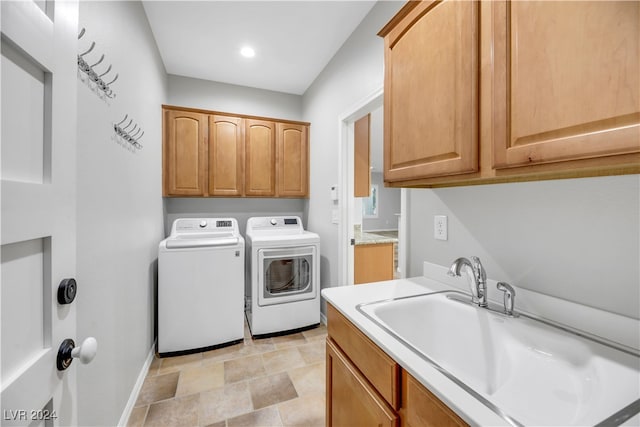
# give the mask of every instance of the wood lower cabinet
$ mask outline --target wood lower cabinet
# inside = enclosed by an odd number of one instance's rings
[[[400,411],[402,420],[401,427],[460,427],[468,425],[461,418],[407,372],[402,370],[402,407]]]
[[[639,1],[502,1],[462,2],[445,0],[408,2],[379,34],[385,38],[385,183],[397,187],[432,187],[640,173],[640,5]]]
[[[165,111],[163,119],[164,125],[163,151],[164,155],[164,174],[163,178],[164,196],[202,196],[206,194],[206,184],[205,180],[207,168],[207,116],[199,113],[184,111]]]
[[[333,391],[326,397],[327,411],[326,422],[327,426],[343,427],[360,426],[381,426],[393,427],[398,426],[398,417],[390,407],[377,393],[370,385],[367,380],[339,349],[328,339],[326,353],[327,389]]]
[[[165,105],[163,109],[163,195],[170,197],[178,196],[201,197],[309,197],[309,123],[273,120]]]
[[[354,283],[358,284],[388,280],[394,279],[394,243],[380,243],[378,244],[370,244],[356,245],[354,249]]]
[[[331,304],[327,304],[328,334],[326,348],[326,418],[327,426],[398,426],[409,427],[440,426],[467,426],[461,418],[394,361],[335,308]]]

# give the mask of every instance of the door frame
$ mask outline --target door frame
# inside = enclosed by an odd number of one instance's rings
[[[347,109],[338,117],[339,151],[339,187],[338,208],[339,212],[338,231],[338,279],[340,286],[354,285],[354,247],[349,243],[354,237],[354,223],[353,219],[354,203],[354,123],[357,119],[383,105],[383,87],[380,87]],[[405,278],[407,269],[406,264],[406,227],[407,195],[406,188],[401,188],[401,199],[398,242],[398,265],[400,278]]]

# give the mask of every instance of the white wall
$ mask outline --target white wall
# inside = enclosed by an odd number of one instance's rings
[[[311,150],[310,186],[311,196],[308,205],[308,227],[321,236],[321,281],[323,287],[340,285],[338,281],[338,226],[331,223],[331,210],[334,205],[330,197],[330,187],[338,182],[339,125],[337,119],[354,105],[380,88],[383,83],[383,39],[375,35],[405,3],[395,1],[382,1],[377,3],[313,83],[303,96],[303,116],[305,121],[311,122]]]
[[[168,86],[169,94],[167,103],[172,105],[217,111],[300,121],[302,120],[302,96],[215,82],[173,75],[168,75]]]
[[[398,219],[395,214],[400,213],[401,203],[401,189],[398,188],[384,187],[383,174],[379,172],[371,172],[371,184],[378,184],[378,218],[362,218],[362,230],[366,231],[379,230],[394,230],[398,229]]]
[[[448,266],[459,256],[480,256],[489,278],[508,282],[516,286],[638,319],[640,313],[640,179],[638,175],[620,176],[434,189],[409,190],[409,276],[422,275],[422,261]],[[433,215],[448,215],[449,241],[433,240]],[[496,296],[497,290],[489,289],[490,295]]]
[[[154,340],[154,306],[156,275],[157,246],[163,235],[163,211],[161,181],[161,104],[166,102],[166,75],[142,6],[139,2],[91,2],[80,3],[80,27],[86,27],[86,35],[79,41],[82,48],[90,39],[96,42],[95,53],[87,56],[94,61],[104,52],[106,64],[113,63],[113,74],[120,73],[113,86],[117,97],[106,104],[79,81],[78,94],[78,221],[77,225],[78,281],[78,340],[94,335],[98,342],[98,354],[91,364],[78,366],[79,412],[79,425],[116,425],[121,415]],[[114,141],[113,123],[121,120],[128,113],[146,132],[140,141],[145,147],[134,154]]]

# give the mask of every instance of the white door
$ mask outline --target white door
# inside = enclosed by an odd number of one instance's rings
[[[2,425],[77,425],[76,362],[65,371],[57,371],[56,362],[58,348],[65,338],[76,339],[76,302],[66,305],[57,302],[57,288],[62,279],[73,278],[76,270],[76,198],[75,194],[77,97],[76,92],[78,3],[74,1],[3,1],[1,5],[0,30],[2,34],[0,79],[1,117],[1,190],[0,194],[1,292],[1,345],[0,370]],[[82,292],[82,284],[78,284],[78,292]]]

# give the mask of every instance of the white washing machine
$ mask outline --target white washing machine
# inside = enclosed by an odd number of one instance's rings
[[[246,315],[252,336],[266,336],[315,326],[320,323],[320,286],[319,273],[320,239],[317,234],[304,230],[300,217],[290,216],[283,217],[253,217],[248,220],[245,235],[247,242],[245,289],[246,296],[245,307]]]
[[[244,268],[245,253],[244,238],[240,235],[236,218],[186,218],[175,220],[169,237],[160,243],[158,262],[158,333],[157,350],[160,356],[170,356],[201,351],[241,341],[244,337]]]

